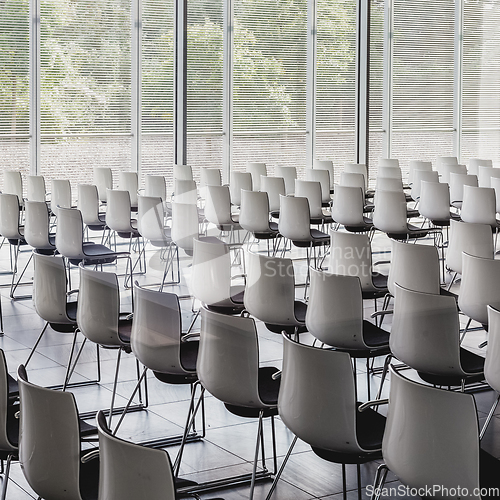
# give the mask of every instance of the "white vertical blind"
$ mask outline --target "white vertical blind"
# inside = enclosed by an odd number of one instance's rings
[[[5,169],[21,169],[25,175],[29,173],[29,4],[28,0],[5,0],[0,2],[0,168]],[[0,184],[4,176],[0,175]]]
[[[467,161],[472,157],[492,159],[498,162],[500,157],[500,4],[497,0],[478,0],[464,3],[463,56],[463,91],[462,104],[463,108],[462,121],[462,161]]]
[[[233,94],[233,144],[232,169],[243,169],[247,161],[264,161],[273,168],[275,164],[302,166],[306,165],[305,125],[307,33],[307,0],[234,0]]]
[[[69,178],[76,183],[92,179],[92,170],[96,165],[128,170],[131,164],[131,9],[130,0],[40,0],[41,76],[41,171],[45,176]]]
[[[434,160],[438,156],[453,156],[453,98],[454,64],[454,0],[436,0],[432,2],[417,0],[394,0],[393,53],[393,67],[392,146],[391,157],[399,158],[404,168],[410,159]]]
[[[315,154],[316,158],[332,160],[336,166],[355,159],[355,82],[356,70],[355,66],[356,58],[356,0],[317,0],[317,34],[316,79],[316,145]],[[338,167],[334,170],[340,171]]]
[[[142,20],[141,65],[142,74],[141,85],[142,124],[141,147],[141,168],[142,174],[170,175],[173,159],[173,79],[174,5],[173,0],[142,0]]]
[[[193,0],[188,2],[187,37],[187,163],[193,166],[193,174],[197,179],[199,174],[199,167],[222,168],[223,141],[223,0]]]

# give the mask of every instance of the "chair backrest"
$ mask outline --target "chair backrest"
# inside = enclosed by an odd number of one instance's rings
[[[432,162],[428,161],[416,160],[410,160],[409,163],[409,172],[408,181],[411,185],[414,181],[414,171],[417,170],[422,170],[431,171],[432,169]]]
[[[162,247],[168,246],[172,240],[165,234],[164,226],[165,224],[165,210],[161,197],[138,196],[138,230],[142,237],[147,239],[154,245]]]
[[[269,257],[247,251],[246,257],[247,267],[247,275],[244,299],[245,308],[256,318],[266,323],[280,325],[296,325],[294,309],[295,293],[294,272],[292,260],[287,258]]]
[[[278,226],[280,232],[284,237],[294,241],[306,241],[310,240],[311,231],[310,230],[310,211],[308,199],[304,197],[300,197],[280,196],[280,213]]]
[[[382,190],[391,191],[403,191],[403,183],[401,178],[393,177],[383,177],[378,175],[376,179],[376,183],[375,187],[376,191]]]
[[[195,239],[193,242],[193,260],[190,291],[193,296],[200,301],[208,306],[215,305],[220,302],[227,301],[231,295],[230,289],[231,279],[231,260],[229,246],[221,241],[209,241],[201,239]]]
[[[440,182],[446,183],[450,183],[450,173],[456,173],[466,175],[467,171],[466,166],[461,164],[443,164],[441,168],[440,176]]]
[[[93,184],[97,186],[99,199],[102,203],[107,201],[106,194],[107,196],[106,189],[113,189],[113,176],[111,168],[105,167],[95,167],[93,174]]]
[[[373,289],[372,274],[372,255],[370,241],[369,237],[365,234],[360,234],[337,231],[330,231],[331,242],[330,259],[328,269],[330,273],[345,276],[356,276],[359,278],[362,290],[368,290]]]
[[[490,226],[483,224],[468,223],[450,220],[450,236],[448,248],[446,255],[446,264],[447,268],[454,272],[462,274],[462,252],[484,258],[493,259],[494,253],[494,245],[492,232]]]
[[[344,164],[344,172],[347,173],[353,173],[362,174],[364,179],[365,191],[368,187],[368,169],[366,165],[367,164],[353,163],[348,163],[350,162]],[[342,181],[341,184],[345,184]]]
[[[478,180],[476,175],[463,174],[455,173],[450,173],[450,200],[452,204],[460,203],[460,207],[463,200],[464,185],[468,185],[478,187]]]
[[[391,351],[395,357],[415,370],[434,375],[462,377],[464,373],[460,365],[459,336],[459,317],[455,298],[451,296],[438,295],[419,292],[404,288],[396,283],[395,288],[394,314],[391,332],[389,339]]]
[[[23,200],[23,189],[21,172],[12,170],[4,170],[4,183],[2,192],[8,194],[12,194],[17,196],[19,200]]]
[[[295,187],[295,181],[297,178],[297,172],[296,167],[290,166],[276,166],[275,169],[275,175],[284,179],[286,195],[293,195]]]
[[[448,183],[440,183],[424,181],[421,181],[421,186],[420,201],[418,207],[420,214],[424,217],[430,220],[450,220],[450,193]]]
[[[488,224],[493,227],[496,227],[496,198],[494,188],[487,188],[464,185],[464,193],[462,207],[460,214],[463,221],[473,223]]]
[[[373,223],[375,227],[381,231],[388,233],[403,233],[407,231],[407,206],[404,192],[398,191],[377,191],[375,199],[375,207],[373,213]]]
[[[25,204],[25,216],[24,237],[27,243],[32,247],[36,249],[47,250],[55,250],[55,246],[49,241],[49,212],[46,203],[42,201],[27,201]]]
[[[458,161],[457,157],[448,157],[440,156],[442,157],[437,157],[436,162],[436,168],[440,175],[442,174],[443,166],[446,164],[450,164],[457,165]]]
[[[490,174],[493,170],[493,167],[489,165],[481,165],[479,166],[478,167],[478,186],[481,187],[490,187]]]
[[[354,276],[344,276],[326,273],[310,268],[310,286],[308,306],[306,316],[306,330],[323,343],[337,348],[358,349],[366,349],[367,347],[363,340],[362,330],[363,326],[363,304],[362,293],[359,278]]]
[[[51,182],[51,202],[50,204],[52,212],[58,217],[59,213],[58,207],[63,208],[71,208],[72,204],[72,200],[71,187],[70,181],[66,179],[53,179]]]
[[[322,192],[321,183],[317,181],[307,180],[301,180],[296,179],[295,195],[296,198],[302,197],[307,198],[309,207],[310,218],[321,218],[323,214],[322,209]]]
[[[472,492],[479,491],[479,445],[476,407],[473,395],[444,390],[420,384],[406,378],[391,368],[391,383],[387,418],[382,447],[384,462],[404,485],[414,489],[427,488],[431,485],[439,485],[438,498],[443,498],[439,493],[446,491],[468,491],[471,498],[481,499]],[[465,498],[462,496],[446,496],[446,498]]]
[[[77,206],[81,213],[84,224],[89,225],[102,225],[102,222],[99,218],[99,201],[98,190],[95,185],[87,184],[78,184],[78,201]]]
[[[46,188],[45,181],[43,176],[38,175],[36,176],[27,176],[27,200],[31,201],[46,202]]]
[[[134,289],[134,312],[130,342],[132,351],[138,360],[146,367],[156,372],[182,375],[188,373],[182,366],[180,358],[180,346],[182,331],[182,321],[179,300],[176,294],[145,289],[136,285]]]
[[[210,168],[204,167],[200,169],[200,186],[203,187],[210,185],[218,186],[222,185],[222,181],[221,170],[217,168]]]
[[[138,176],[137,172],[121,171],[119,173],[119,178],[118,189],[122,191],[128,191],[130,196],[130,202],[132,207],[137,207],[138,203],[138,191],[139,185]],[[109,194],[107,192],[107,197]]]
[[[335,180],[334,177],[334,169],[333,162],[330,160],[322,160],[314,159],[313,162],[313,169],[320,170],[327,170],[329,173],[330,185],[330,189],[333,189]]]
[[[118,333],[118,328],[120,308],[120,299],[117,274],[92,270],[79,265],[80,276],[77,315],[77,323],[82,334],[94,343],[104,346],[122,346]]]
[[[433,245],[409,244],[400,241],[392,240],[391,264],[389,270],[387,287],[393,296],[395,292],[395,282],[403,287],[424,293],[435,294],[440,294],[440,276],[439,257],[437,248]]]
[[[280,203],[279,196],[281,195],[286,196],[285,181],[283,177],[276,177],[266,176],[261,179],[261,191],[268,193],[269,207],[270,211],[278,211],[280,207]],[[294,191],[295,187],[293,187],[292,192]]]
[[[174,195],[173,199],[176,203],[191,204],[197,204],[198,198],[198,194],[196,182],[194,180],[176,179],[174,181]]]
[[[17,451],[17,445],[10,440],[15,437],[16,444],[19,436],[9,436],[8,429],[9,393],[9,386],[8,369],[5,355],[3,350],[0,348],[0,451],[9,453]]]
[[[458,302],[459,307],[463,313],[479,323],[486,325],[488,320],[487,306],[490,305],[496,308],[500,307],[500,288],[499,284],[500,274],[500,260],[478,257],[462,252],[462,277]]]
[[[96,418],[99,435],[99,455],[100,463],[99,494],[98,498],[102,500],[132,500],[145,497],[149,500],[176,500],[175,482],[170,459],[168,454],[165,450],[142,446],[116,437],[108,427],[104,413],[99,411]]]
[[[261,176],[267,176],[267,172],[266,163],[262,162],[247,162],[246,167],[246,171],[251,174],[253,190],[257,191],[261,191]]]
[[[174,164],[173,167],[173,179],[188,180],[193,180],[193,173],[191,165],[186,165]]]
[[[225,224],[232,224],[231,211],[231,199],[229,187],[230,186],[225,185],[221,186],[207,186],[207,195],[205,207],[205,216],[208,222],[212,223],[218,226],[221,226]]]
[[[241,190],[241,204],[239,218],[239,222],[242,228],[253,233],[264,233],[269,232],[269,201],[267,192],[264,192]]]
[[[379,169],[384,167],[397,168],[399,169],[400,165],[399,163],[399,159],[391,158],[379,158],[378,163]]]
[[[299,438],[314,447],[344,453],[358,453],[362,451],[356,436],[356,407],[355,385],[351,359],[348,353],[326,349],[317,348],[295,342],[283,334],[283,365],[278,403],[280,417],[285,425]]]
[[[500,213],[500,178],[495,178],[493,177],[490,179],[491,183],[491,187],[495,190],[496,206],[496,210],[497,214]]]
[[[469,168],[468,170],[469,174],[478,176],[478,167],[481,166],[487,166],[492,167],[492,160],[473,158],[472,157],[469,161]]]
[[[70,320],[67,315],[66,309],[67,299],[67,280],[65,263],[61,255],[44,255],[35,250],[33,253],[34,265],[33,292],[32,294],[34,307],[38,315],[45,321],[56,324],[74,324],[74,320]]]
[[[253,191],[252,176],[249,172],[244,172],[232,171],[230,177],[230,186],[229,184],[231,203],[238,206],[241,205],[241,189]]]
[[[131,221],[131,200],[129,191],[119,189],[121,190],[108,190],[107,195],[106,224],[112,230],[118,232],[128,233],[132,232]]]
[[[488,340],[484,370],[485,379],[490,386],[498,393],[500,393],[500,365],[498,362],[500,355],[500,310],[494,307],[488,305]]]
[[[379,166],[378,169],[377,173],[377,177],[381,177],[397,179],[402,179],[402,174],[401,169],[397,166]]]
[[[214,312],[202,307],[201,312],[201,323],[199,352],[197,362],[197,373],[202,386],[215,397],[225,403],[245,407],[264,407],[269,406],[261,401],[258,388],[258,371],[259,367],[258,338],[254,318],[227,315]]]
[[[418,169],[413,171],[413,182],[411,190],[411,197],[415,200],[419,200],[421,193],[421,182],[423,181],[439,183],[439,175],[437,171],[427,170],[422,170]]]
[[[363,200],[365,196],[366,186],[365,177],[360,173],[345,172],[345,171],[340,174],[340,185],[348,187],[357,187],[362,188]]]
[[[150,196],[161,197],[162,201],[166,201],[167,195],[166,184],[165,177],[160,175],[145,175],[145,185],[144,196]]]
[[[189,255],[193,255],[193,240],[199,236],[199,225],[198,210],[195,204],[180,203],[174,202],[172,205],[172,213],[171,234],[172,240],[177,246],[177,247],[182,249]]]
[[[306,168],[305,173],[305,180],[319,182],[321,187],[321,199],[322,203],[331,203],[330,188],[331,184],[330,175],[329,171],[325,169],[311,168]]]
[[[333,198],[332,217],[336,223],[344,225],[358,225],[364,223],[363,215],[364,211],[364,202],[363,189],[359,187],[353,187],[337,185],[334,191]]]
[[[82,500],[80,492],[80,438],[78,412],[74,396],[71,392],[58,391],[34,385],[28,381],[24,365],[18,367],[18,378],[21,410],[20,423],[19,460],[27,482],[40,498],[59,500]]]
[[[24,238],[20,233],[20,228],[19,228],[21,212],[19,205],[19,199],[17,195],[13,194],[0,193],[0,235],[10,240],[20,240]]]

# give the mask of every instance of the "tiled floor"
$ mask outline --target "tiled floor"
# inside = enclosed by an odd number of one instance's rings
[[[188,444],[185,451],[181,471],[184,477],[196,480],[214,479],[250,471],[257,425],[255,421],[232,416],[220,402],[209,396],[206,401],[207,431],[205,440]],[[127,414],[119,431],[120,436],[137,442],[179,434],[184,424],[189,396],[189,387],[163,384],[150,376],[148,380],[150,404],[148,410]],[[340,466],[325,462],[316,456],[305,443],[298,442],[273,497],[277,500],[298,500],[314,498],[329,499],[341,498],[342,484]],[[14,375],[18,365],[25,362],[43,323],[34,310],[31,300],[8,300],[8,287],[1,290],[5,333],[0,339],[0,346],[6,353],[9,369]],[[55,385],[62,381],[71,343],[71,335],[60,334],[49,329],[28,367],[29,378],[35,383],[46,386]],[[72,389],[76,397],[80,412],[94,412],[109,405],[115,366],[116,351],[101,349],[102,377],[100,384]],[[281,367],[282,349],[280,336],[267,331],[263,324],[259,324],[261,364]],[[7,498],[11,500],[36,498],[25,480],[18,464],[13,464]],[[123,359],[118,390],[118,404],[124,404],[134,384],[135,362],[131,354]],[[94,379],[96,372],[96,348],[87,344],[72,380],[79,381]],[[496,457],[500,457],[500,409],[490,426],[483,443],[484,448]],[[218,495],[228,500],[248,498],[248,485],[201,495],[205,499]],[[480,422],[484,420],[495,395],[490,391],[475,394]],[[278,420],[277,431],[278,457],[283,457],[293,436]],[[157,254],[152,250],[147,253],[150,265],[147,277],[140,277],[141,283],[157,281],[160,275]],[[171,288],[177,293],[187,294],[190,270],[189,258],[183,257],[183,286]],[[378,463],[369,463],[361,467],[363,485],[371,485]],[[464,344],[478,352],[477,346],[485,337],[484,331],[467,334]],[[349,498],[356,498],[356,475],[354,466],[347,466]],[[5,243],[0,252],[0,271],[10,269],[8,247]],[[358,372],[360,399],[366,400],[365,374],[360,364]],[[190,300],[182,301],[184,312],[184,328],[188,326],[192,317]],[[270,486],[269,481],[257,485],[255,499],[264,499]],[[375,238],[374,250],[388,249],[388,240],[381,235]],[[304,262],[297,264],[298,281],[303,279]],[[11,275],[0,276],[0,284],[8,284]],[[130,302],[130,293],[123,292],[124,307]],[[378,377],[372,376],[372,395],[378,384]],[[366,303],[366,317],[373,311],[373,303]],[[178,448],[174,446],[167,449],[174,458]],[[77,283],[77,271],[72,272],[74,288]],[[19,288],[22,293],[29,292],[30,286]],[[266,435],[270,435],[270,423],[266,423]],[[297,288],[297,296],[303,295],[303,288]],[[398,484],[393,476],[389,478],[393,486]],[[311,341],[306,333],[301,341]],[[21,259],[25,262],[28,254],[24,253]],[[385,325],[390,326],[390,316]]]

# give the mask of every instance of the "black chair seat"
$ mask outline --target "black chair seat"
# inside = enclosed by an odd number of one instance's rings
[[[412,209],[407,209],[407,218],[416,218],[420,216],[420,214],[418,210]],[[411,198],[410,200],[406,199],[408,200],[406,201],[411,201]]]
[[[199,348],[199,341],[196,340],[194,341],[181,342],[180,347],[180,360],[182,367],[186,370],[195,371]]]
[[[16,397],[19,395],[19,391],[18,384],[17,380],[9,374],[7,374],[8,384],[9,398]]]
[[[479,454],[479,465],[480,483],[480,487],[488,489],[495,488],[498,490],[500,487],[500,461],[482,449],[480,447]],[[493,498],[492,496],[486,497],[481,498]]]
[[[117,256],[128,255],[128,252],[115,252],[109,248],[103,245],[99,244],[95,244],[91,245],[83,245],[83,252],[85,256],[84,263],[89,264],[100,264],[111,263],[115,261]]]
[[[366,345],[372,348],[379,348],[384,346],[388,346],[390,332],[389,332],[366,320],[363,320],[363,339]]]
[[[405,240],[408,238],[419,238],[428,236],[428,231],[425,230],[411,224],[407,224],[407,232],[401,233],[387,233],[390,238],[398,240]]]
[[[484,369],[485,358],[478,355],[466,349],[460,348],[460,361],[463,369],[466,373],[475,374],[482,374]]]
[[[305,241],[293,241],[293,244],[298,247],[304,247],[317,246],[326,245],[330,243],[330,235],[316,229],[310,229],[311,236],[311,240]]]
[[[86,422],[85,420],[79,419],[80,431],[80,435],[83,436],[89,436],[96,435],[97,433],[97,428],[94,426]]]
[[[83,500],[98,500],[99,468],[99,458],[96,457],[84,463],[80,463],[80,493]],[[81,454],[89,453],[87,450]]]
[[[71,302],[67,302],[66,305],[66,313],[68,317],[72,320],[76,321],[77,313],[77,306],[78,302],[77,301],[73,301]]]
[[[305,324],[305,318],[307,310],[307,304],[303,302],[299,301],[294,301],[294,314],[298,324],[297,326],[291,325],[280,325],[265,323],[266,328],[271,332],[281,334],[282,330],[289,334],[294,334],[297,327],[297,333],[303,333],[307,331]]]

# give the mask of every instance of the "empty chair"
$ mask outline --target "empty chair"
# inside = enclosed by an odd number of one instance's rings
[[[222,185],[222,177],[220,169],[203,167],[200,170],[200,195],[202,199],[206,199],[206,186],[212,185],[214,186],[218,186]]]
[[[409,163],[409,171],[408,182],[411,186],[412,185],[414,181],[414,171],[416,170],[420,170],[431,171],[432,169],[432,162],[428,161],[416,160],[410,160]]]
[[[261,191],[261,176],[267,176],[267,171],[266,164],[262,162],[247,162],[246,167],[246,171],[251,174],[253,190],[257,191]]]
[[[461,217],[464,222],[486,224],[490,225],[495,230],[498,226],[498,222],[496,218],[496,198],[494,188],[486,188],[464,185],[464,197],[460,214]]]
[[[452,272],[456,274],[462,274],[462,252],[485,258],[493,259],[494,255],[494,249],[493,236],[489,225],[483,224],[468,223],[450,220],[450,238],[448,248],[446,255],[446,267]]]
[[[340,176],[340,185],[350,187],[357,187],[362,189],[363,193],[363,197],[365,197],[366,191],[366,185],[364,176],[360,173],[342,172]]]
[[[399,160],[394,158],[379,158],[378,164],[379,168],[379,169],[385,167],[398,168],[400,167],[399,162]]]
[[[173,167],[173,179],[176,180],[176,179],[183,180],[193,180],[193,173],[191,165],[186,165],[174,164]]]
[[[439,176],[437,171],[427,170],[422,170],[418,169],[413,171],[413,182],[411,190],[411,196],[414,201],[419,201],[421,193],[421,182],[423,181],[439,183]]]
[[[378,500],[387,487],[384,483],[388,468],[392,471],[402,484],[414,491],[429,491],[433,498],[489,498],[489,495],[479,496],[480,487],[498,487],[498,461],[479,448],[477,409],[473,395],[441,390],[412,381],[392,369],[391,374],[391,383],[387,421],[382,446],[384,464],[379,467],[373,488],[374,492],[373,498]]]
[[[335,179],[334,175],[334,171],[333,162],[330,160],[324,160],[314,159],[313,162],[313,169],[322,170],[326,170],[329,172],[330,184],[330,193],[333,193]]]
[[[369,237],[365,234],[360,234],[346,233],[338,231],[330,231],[331,242],[330,257],[328,271],[333,274],[348,276],[357,276],[360,281],[364,299],[374,299],[385,296],[387,292],[387,276],[383,274],[373,271],[371,246]]]
[[[313,181],[296,180],[295,197],[302,197],[307,198],[309,206],[310,220],[310,224],[318,225],[323,224],[331,224],[333,220],[330,214],[323,210],[321,182]]]
[[[200,236],[198,210],[196,204],[172,202],[172,213],[171,236],[173,243],[179,248],[185,251],[186,255],[193,256],[193,251],[194,239]]]
[[[500,212],[500,178],[491,178],[491,187],[495,190],[496,206],[496,211],[498,215]]]
[[[466,382],[476,382],[483,379],[484,358],[460,347],[460,329],[458,312],[456,300],[452,297],[414,291],[400,286],[396,282],[395,293],[394,314],[390,338],[390,346],[392,354],[398,359],[417,371],[420,377],[431,384],[451,386],[452,385],[461,386],[463,391]]]
[[[397,166],[379,166],[377,173],[377,177],[381,177],[397,179],[402,179],[402,174],[401,169]]]
[[[462,278],[458,303],[461,311],[471,319],[481,323],[486,330],[488,329],[488,317],[487,306],[490,305],[495,308],[500,308],[500,287],[498,287],[500,275],[500,260],[496,260],[492,258],[487,258],[479,257],[462,252]]]
[[[359,404],[356,399],[355,382],[349,353],[312,347],[292,341],[288,336],[283,335],[283,368],[278,402],[279,414],[282,421],[295,436],[311,446],[313,452],[321,458],[330,462],[342,464],[342,474],[345,499],[347,496],[345,464],[357,464],[358,496],[361,499],[361,488],[360,465],[380,458],[382,441],[385,425],[385,417],[369,408],[362,412],[358,411]],[[296,439],[293,439],[290,449],[295,445]],[[271,490],[279,478],[279,473]]]
[[[452,173],[456,173],[460,174],[465,175],[467,174],[467,170],[465,165],[457,164],[449,164],[447,163],[442,165],[440,173],[440,182],[449,184],[450,180],[450,176]]]
[[[291,259],[273,257],[269,257],[251,252],[247,252],[247,277],[245,289],[244,302],[245,309],[249,311],[252,316],[264,322],[269,330],[279,334],[283,330],[293,332],[305,331],[305,319],[307,306],[304,302],[295,300],[295,284],[293,264]]]
[[[193,240],[193,260],[190,290],[193,297],[209,308],[219,312],[232,314],[241,312],[244,307],[243,303],[244,285],[231,285],[231,258],[229,246],[216,238],[211,237]]]
[[[268,196],[270,213],[274,217],[279,217],[279,213],[280,195],[286,196],[285,181],[282,177],[274,177],[266,176],[261,179],[261,191],[266,192]],[[295,187],[294,185],[292,192],[294,191]]]
[[[368,170],[366,164],[350,163],[345,163],[344,168],[344,172],[347,173],[353,173],[362,174],[364,179],[365,189],[365,190],[368,189]]]
[[[4,180],[2,193],[16,195],[18,198],[20,204],[22,205],[24,200],[23,193],[23,188],[21,171],[5,170],[3,176],[4,174]]]
[[[107,195],[106,190],[109,189],[113,189],[113,181],[112,172],[111,168],[105,167],[95,167],[93,174],[93,184],[97,187],[99,199],[101,203],[106,203],[107,199],[106,196]]]
[[[127,191],[129,192],[131,208],[132,211],[137,212],[138,202],[138,176],[137,172],[130,172],[120,171],[119,176],[118,189],[122,191]]]
[[[463,174],[455,173],[450,173],[450,202],[453,207],[460,208],[462,207],[463,199],[464,185],[468,185],[478,187],[478,180],[476,175]]]
[[[305,171],[305,180],[319,182],[321,187],[321,201],[323,206],[326,207],[330,206],[331,202],[330,189],[331,184],[329,171],[324,169],[313,169],[307,168]]]
[[[177,203],[187,204],[191,204],[196,205],[198,201],[198,194],[196,182],[194,180],[176,179],[174,181],[174,195],[172,199]]]
[[[99,198],[97,186],[88,184],[78,184],[78,201],[77,206],[81,213],[83,222],[88,229],[96,231],[103,231],[107,228],[106,223],[106,214],[99,211]]]
[[[458,218],[458,216],[450,212],[450,192],[448,184],[424,181],[421,181],[421,194],[418,209],[422,217],[426,218],[435,226],[449,226],[451,217],[455,217]]]
[[[231,204],[238,206],[242,205],[241,204],[241,190],[247,190],[251,191],[253,189],[252,178],[251,174],[248,172],[244,172],[232,171],[230,178],[230,183],[229,187],[230,191]]]
[[[166,184],[165,177],[160,175],[145,175],[145,183],[144,196],[160,197],[164,203],[166,202],[167,196]]]
[[[481,187],[490,187],[490,176],[494,169],[493,169],[492,165],[482,165],[478,166],[478,171],[477,175],[478,179],[478,186]]]
[[[84,422],[79,420],[77,407],[74,395],[70,392],[58,391],[38,386],[28,381],[25,367],[21,364],[17,370],[21,405],[20,424],[19,459],[24,476],[32,489],[41,498],[59,500],[97,500],[99,471],[99,463],[98,459],[88,460],[82,459],[82,436],[94,433],[96,429],[87,425],[83,426]]]
[[[364,198],[362,188],[337,185],[333,195],[333,203],[331,215],[334,221],[338,224],[343,225],[346,230],[350,232],[362,232],[369,231],[373,226],[372,220],[364,216]]]
[[[38,250],[42,253],[54,254],[56,250],[55,241],[55,235],[50,233],[50,216],[47,204],[43,201],[31,201],[27,200],[25,204],[25,214],[24,237],[28,245]]]
[[[481,159],[475,158],[471,158],[469,161],[469,168],[468,170],[469,174],[478,176],[479,171],[478,173],[478,168],[479,166],[483,166],[492,167],[492,160]]]
[[[293,195],[295,188],[295,181],[297,178],[297,172],[296,167],[290,166],[277,166],[275,169],[275,173],[276,177],[280,177],[284,179],[286,195]]]
[[[39,175],[37,176],[27,176],[27,200],[31,201],[46,202],[46,187],[44,177]]]
[[[458,161],[457,157],[447,157],[441,156],[436,158],[436,166],[437,170],[440,175],[442,174],[442,170],[444,165],[447,164],[457,165]]]
[[[395,177],[385,177],[377,176],[376,181],[375,190],[403,191],[403,184],[402,179]]]
[[[50,206],[51,210],[57,218],[59,216],[58,209],[61,208],[72,208],[72,198],[71,185],[69,180],[65,179],[53,179],[51,182],[51,201]]]
[[[203,308],[201,314],[200,346],[197,363],[197,372],[203,388],[225,404],[228,411],[238,416],[258,418],[259,420],[249,498],[253,498],[254,485],[257,478],[257,465],[259,450],[263,444],[263,417],[272,417],[273,447],[275,451],[274,416],[278,414],[277,405],[280,380],[272,377],[279,370],[271,366],[260,367],[257,329],[253,318],[240,316],[228,316]],[[270,477],[264,462],[263,469],[260,473],[260,477]],[[274,463],[276,471],[276,453],[274,453]]]
[[[132,208],[132,204],[129,191],[125,190],[108,190],[107,197],[106,223],[109,228],[121,237],[130,239],[142,237],[137,228],[137,219],[131,217]]]
[[[240,228],[238,214],[232,214],[231,209],[231,199],[229,186],[207,186],[207,197],[205,207],[205,216],[208,222],[216,225],[219,230],[224,231],[230,231],[239,230]]]

